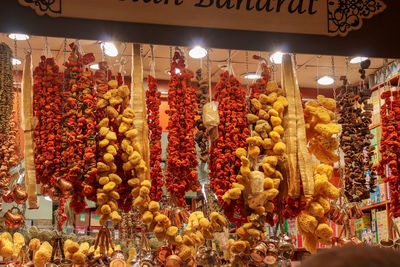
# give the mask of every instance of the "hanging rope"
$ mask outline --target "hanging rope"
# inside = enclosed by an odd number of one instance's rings
[[[18,169],[18,175],[20,176],[22,165],[22,148],[21,146],[22,142],[20,128],[21,130],[21,122],[20,113],[21,107],[20,100],[21,102],[20,95],[20,87],[22,83],[22,78],[21,76],[21,81],[17,81],[19,76],[18,64],[15,65],[16,95],[16,102],[17,110],[16,114],[17,122],[17,127],[18,141],[17,145],[18,153],[18,157],[20,164],[19,168]],[[14,40],[14,55],[15,59],[18,59],[17,48],[17,42],[18,41]]]
[[[320,92],[319,89],[320,89],[319,86],[318,79],[320,78],[319,76],[319,72],[320,60],[321,56],[319,54],[317,57],[317,96],[318,96]]]
[[[151,60],[150,65],[150,73],[152,77],[156,78],[155,75],[155,63],[154,50],[154,46],[152,45],[150,45]]]
[[[245,60],[246,64],[245,62],[246,66],[246,74],[248,77],[249,73],[249,64],[248,59],[249,61],[248,56],[248,51],[245,52],[245,58],[246,56]],[[249,81],[249,77],[246,78],[247,88],[247,93],[249,93],[249,85],[250,87]]]
[[[212,87],[211,76],[211,72],[210,55],[210,50],[208,50],[207,57],[207,71],[209,87],[209,101],[212,102]]]

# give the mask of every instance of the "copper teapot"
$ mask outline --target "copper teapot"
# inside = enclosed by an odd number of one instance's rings
[[[4,214],[3,219],[7,228],[10,229],[17,229],[21,227],[24,224],[25,220],[23,215],[18,207],[13,207],[13,208],[9,210]],[[12,212],[14,209],[17,210],[17,214]]]
[[[28,196],[26,191],[24,190],[20,184],[15,184],[12,191],[14,200],[17,204],[24,204],[26,201]]]

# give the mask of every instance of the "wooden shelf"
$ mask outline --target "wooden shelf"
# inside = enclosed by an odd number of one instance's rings
[[[366,206],[361,208],[362,211],[368,211],[375,208],[383,207],[387,206],[385,205],[390,203],[390,200],[388,200],[378,203]]]
[[[378,89],[384,86],[388,83],[390,83],[392,85],[397,85],[399,81],[400,74],[397,74],[395,75],[389,79],[385,81],[375,85],[376,86],[371,87],[370,90],[373,91]]]

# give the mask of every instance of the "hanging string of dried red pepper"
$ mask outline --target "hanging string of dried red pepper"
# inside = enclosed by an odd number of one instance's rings
[[[221,74],[220,81],[216,86],[214,100],[219,102],[218,110],[220,118],[220,123],[218,127],[218,138],[211,144],[209,165],[210,173],[210,186],[217,196],[221,204],[224,203],[225,215],[232,221],[242,222],[244,220],[242,208],[244,206],[241,198],[235,201],[231,201],[229,205],[223,202],[222,197],[225,192],[231,188],[232,183],[236,181],[236,176],[240,171],[241,161],[235,155],[236,149],[240,147],[247,148],[246,139],[249,135],[246,118],[247,112],[246,94],[238,80],[227,71]],[[243,215],[241,219],[234,217],[234,213]]]
[[[379,175],[383,177],[384,181],[389,183],[389,186],[391,198],[391,211],[394,218],[400,217],[400,192],[399,194],[400,186],[400,138],[399,134],[400,130],[400,91],[387,91],[381,94],[381,98],[384,102],[381,108],[382,133],[380,153],[382,154],[382,158],[377,169]]]
[[[67,163],[63,168],[63,178],[72,183],[73,188],[71,206],[77,213],[83,211],[86,205],[84,198],[87,195],[91,195],[94,193],[87,190],[87,185],[93,184],[97,175],[95,154],[96,150],[95,130],[96,122],[95,114],[96,106],[96,102],[94,86],[94,78],[92,72],[84,67],[95,60],[92,53],[81,55],[77,44],[73,42],[70,46],[72,51],[65,64],[66,68],[64,73],[65,81],[64,103],[63,126],[63,149],[62,156]]]
[[[163,176],[161,166],[160,164],[161,160],[161,137],[162,129],[160,125],[159,110],[161,103],[161,93],[157,89],[157,80],[150,74],[147,79],[148,86],[148,90],[146,92],[147,120],[149,131],[150,155],[150,175],[152,183],[150,194],[151,199],[157,201],[161,200],[162,196]]]
[[[53,58],[47,58],[43,55],[39,64],[34,70],[33,99],[33,107],[34,115],[38,121],[34,133],[34,157],[36,172],[37,183],[48,186],[49,185],[54,186],[60,173],[61,163],[62,114],[62,88],[60,71]]]
[[[168,125],[168,144],[167,151],[168,155],[166,177],[166,186],[171,195],[176,198],[178,206],[184,206],[185,202],[184,197],[186,192],[190,190],[197,192],[200,187],[196,169],[198,165],[194,139],[195,118],[196,112],[196,100],[195,91],[190,85],[190,79],[194,77],[194,73],[186,68],[185,63],[185,58],[178,50],[174,55],[170,70],[171,78],[169,83],[168,98],[169,110],[165,111],[170,117]]]

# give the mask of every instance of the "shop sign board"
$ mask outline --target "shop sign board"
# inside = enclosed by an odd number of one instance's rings
[[[38,15],[47,15],[54,17],[79,18],[112,21],[155,24],[238,30],[273,32],[308,34],[339,36],[346,36],[350,31],[361,29],[364,20],[384,11],[386,6],[383,0],[256,0],[16,0],[22,5],[34,9]]]

